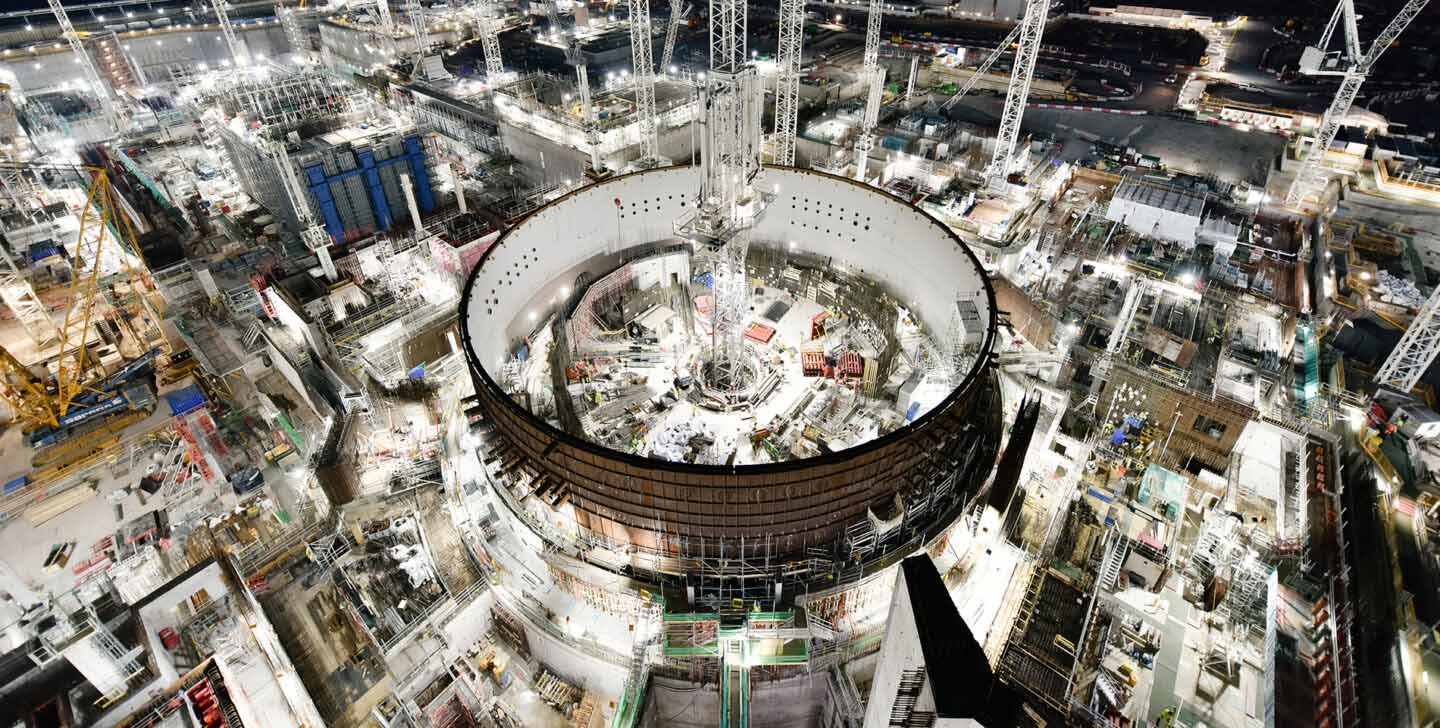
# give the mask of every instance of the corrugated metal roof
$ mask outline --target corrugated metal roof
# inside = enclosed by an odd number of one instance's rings
[[[1135,204],[1171,211],[1198,218],[1203,210],[1205,199],[1202,194],[1171,184],[1146,179],[1128,174],[1122,181],[1114,194],[1114,198],[1131,202]]]

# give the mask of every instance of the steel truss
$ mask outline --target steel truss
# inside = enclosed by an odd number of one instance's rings
[[[113,91],[103,78],[70,20],[67,13],[60,0],[47,0],[60,28],[61,34],[69,44],[73,53],[82,67],[88,82],[92,85],[94,92],[98,95],[103,113],[110,128],[118,133],[121,129],[121,120],[112,95]]]
[[[1028,98],[1045,24],[1048,18],[1050,0],[1027,0],[1025,15],[1019,26],[1019,40],[1004,108],[991,161],[985,172],[987,187],[993,190],[1003,187],[1011,170],[1024,111]]]
[[[1428,4],[1430,0],[1410,0],[1375,39],[1366,53],[1361,56],[1353,0],[1341,0],[1330,20],[1318,46],[1307,49],[1307,55],[1323,56],[1339,21],[1344,20],[1345,48],[1340,62],[1344,69],[1337,72],[1323,71],[1314,65],[1308,72],[1317,75],[1341,75],[1341,84],[1314,135],[1314,139],[1286,196],[1286,206],[1296,207],[1308,196],[1322,193],[1327,180],[1322,168],[1323,161],[1370,71],[1383,53]],[[1302,72],[1306,72],[1306,58],[1302,57]]]
[[[867,172],[869,155],[874,145],[874,128],[877,122],[884,89],[885,71],[878,65],[881,20],[883,16],[883,5],[881,0],[870,0],[867,21],[866,43],[863,58],[862,77],[867,85],[867,95],[860,135],[855,144],[855,179],[864,181]]]
[[[775,163],[793,167],[795,161],[799,92],[800,68],[802,58],[805,0],[782,0],[780,6],[777,55],[778,70],[776,78],[774,136],[773,158]]]
[[[630,22],[630,34],[637,113],[640,129],[640,166],[653,166],[658,159],[656,110],[655,105],[653,51],[653,35],[648,0],[629,0]]]

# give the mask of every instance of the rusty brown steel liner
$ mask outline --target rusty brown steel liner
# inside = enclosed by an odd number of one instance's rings
[[[756,548],[767,542],[775,553],[793,553],[838,540],[845,526],[865,516],[868,507],[880,504],[902,488],[910,474],[930,466],[943,468],[956,440],[964,435],[967,423],[984,418],[976,410],[979,390],[992,385],[992,372],[982,368],[983,376],[972,377],[945,402],[917,423],[863,446],[809,459],[772,464],[734,467],[700,466],[640,458],[593,445],[538,422],[486,378],[476,375],[478,399],[497,432],[534,470],[565,484],[571,496],[579,526],[607,540],[652,551],[669,551],[673,536],[733,541],[737,557],[742,537]]]
[[[982,359],[938,406],[898,430],[857,446],[811,458],[774,463],[733,466],[688,464],[647,458],[617,451],[566,433],[538,418],[509,396],[478,361],[466,319],[476,274],[472,271],[460,303],[463,348],[475,385],[477,399],[491,430],[491,443],[519,457],[513,467],[552,481],[564,489],[579,529],[600,540],[665,557],[696,556],[684,543],[709,543],[707,555],[740,558],[762,553],[774,558],[818,547],[831,551],[842,541],[846,527],[864,519],[868,509],[886,506],[895,494],[914,490],[917,484],[934,484],[961,471],[953,489],[960,500],[974,494],[992,470],[999,441],[999,387],[990,358],[998,320],[994,288],[984,281],[989,313]],[[968,256],[981,269],[974,253],[952,234],[957,255]],[[959,508],[947,507],[931,517],[940,520],[953,520]],[[918,207],[909,205],[941,229],[945,227]],[[477,272],[504,237],[476,265]],[[711,550],[716,543],[725,545],[723,555]],[[837,176],[838,184],[855,184]]]

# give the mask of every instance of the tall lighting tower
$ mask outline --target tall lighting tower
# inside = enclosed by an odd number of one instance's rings
[[[736,402],[754,382],[755,367],[746,353],[743,326],[748,309],[748,282],[746,262],[751,227],[764,208],[768,198],[755,187],[761,168],[759,153],[761,102],[759,76],[746,59],[746,8],[743,0],[710,0],[709,56],[710,70],[699,83],[701,117],[701,183],[695,212],[676,221],[677,233],[692,240],[712,261],[713,303],[712,340],[702,359],[700,380],[705,390],[718,397]]]
[[[657,128],[654,87],[653,36],[648,0],[629,0],[631,47],[637,111],[640,127],[640,148],[641,154],[638,164],[642,167],[653,167],[658,163],[657,140]]]
[[[805,0],[781,0],[778,24],[778,35],[774,141],[774,161],[779,165],[794,166],[797,128],[800,71],[803,41]]]
[[[63,37],[65,38],[82,67],[87,80],[100,100],[102,111],[111,130],[120,132],[121,120],[112,96],[113,90],[103,78],[72,24],[65,9],[59,0],[48,0],[48,4],[57,21]]]
[[[987,185],[992,191],[1002,189],[1010,172],[1023,115],[1031,85],[1045,24],[1048,17],[1050,0],[1027,0],[1025,13],[1019,27],[1018,45],[993,155],[985,174]]]
[[[228,0],[212,0],[212,6],[215,12],[222,34],[232,57],[233,65],[237,70],[248,68],[250,59],[248,51],[235,32],[233,25],[228,15]],[[380,0],[382,6],[385,0]]]
[[[1383,53],[1428,4],[1429,0],[1410,0],[1375,39],[1367,52],[1362,55],[1353,0],[1341,0],[1318,45],[1307,48],[1301,56],[1300,72],[1315,75],[1335,75],[1340,77],[1341,85],[1324,115],[1303,163],[1286,196],[1286,206],[1297,207],[1307,195],[1315,194],[1323,190],[1326,180],[1321,167],[1324,157],[1350,110],[1368,74]],[[1326,52],[1336,26],[1344,19],[1344,46],[1337,59],[1326,59]]]
[[[869,153],[874,144],[874,128],[877,122],[884,87],[885,71],[878,64],[881,19],[883,15],[882,0],[870,0],[867,21],[866,41],[863,59],[862,75],[867,84],[868,92],[860,136],[855,143],[856,160],[855,179],[864,180],[867,172]]]

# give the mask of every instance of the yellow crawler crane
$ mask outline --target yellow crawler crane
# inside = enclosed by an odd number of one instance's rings
[[[83,242],[91,233],[96,237],[92,251],[84,251],[78,243],[73,262],[76,273],[71,279],[69,301],[64,320],[58,331],[58,354],[53,360],[53,368],[40,365],[27,367],[0,345],[0,397],[14,413],[14,417],[27,431],[42,427],[59,428],[77,398],[85,394],[100,371],[88,349],[97,300],[101,254],[109,237],[123,236],[121,243],[130,250],[136,250],[134,230],[130,220],[123,215],[105,169],[101,167],[69,167],[3,162],[36,173],[51,171],[67,174],[78,171],[91,177],[85,205],[81,213],[78,240]],[[90,260],[81,258],[87,252],[91,253]]]

